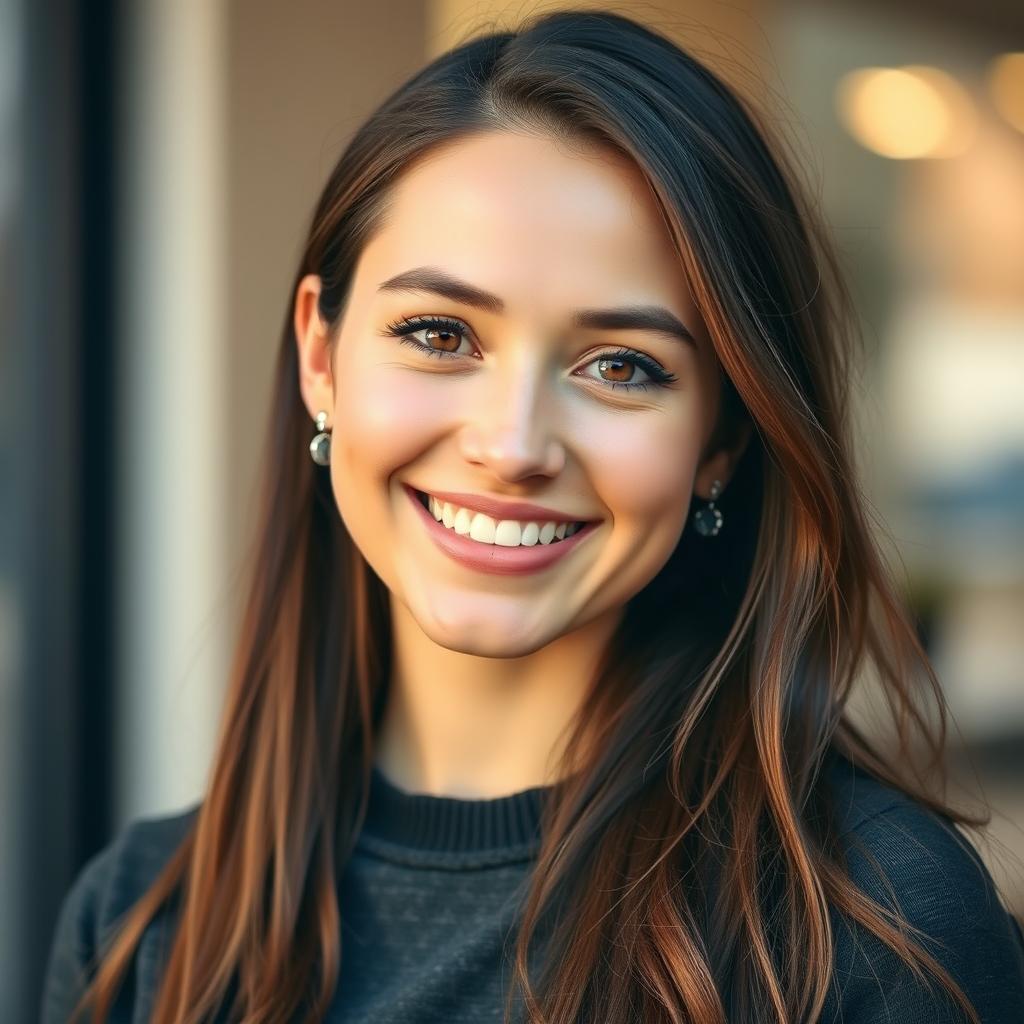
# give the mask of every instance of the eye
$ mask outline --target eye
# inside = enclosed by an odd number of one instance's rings
[[[458,351],[462,342],[468,335],[468,330],[464,324],[459,321],[443,317],[415,317],[388,324],[384,333],[398,338],[401,343],[410,345],[429,356],[445,357],[466,354]],[[415,335],[426,332],[427,338],[423,341],[416,340]]]
[[[587,366],[597,365],[599,374],[611,374],[612,376],[593,377],[589,374],[581,374],[591,379],[597,379],[614,388],[639,388],[646,389],[649,385],[664,386],[677,378],[654,360],[645,354],[629,348],[622,348],[615,352],[605,353],[592,360]],[[637,367],[644,376],[643,379],[636,379]]]
[[[384,336],[392,336],[430,357],[446,358],[469,354],[459,350],[463,341],[467,340],[470,332],[466,325],[459,320],[440,316],[423,316],[403,319],[388,324],[383,332]],[[599,381],[610,388],[639,389],[647,390],[648,386],[665,387],[678,378],[666,370],[652,358],[643,353],[630,348],[621,348],[615,351],[601,354],[590,361],[587,366],[597,364],[599,374],[611,373],[612,377],[579,374],[590,379]],[[642,380],[634,380],[637,367],[644,376]],[[426,335],[422,342],[415,337],[422,332]]]

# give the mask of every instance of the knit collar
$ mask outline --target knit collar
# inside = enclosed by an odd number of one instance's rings
[[[554,786],[538,786],[495,798],[470,799],[408,792],[394,784],[374,765],[372,771],[367,815],[357,844],[364,850],[401,863],[448,868],[481,867],[532,859],[539,848],[541,816],[545,798]]]

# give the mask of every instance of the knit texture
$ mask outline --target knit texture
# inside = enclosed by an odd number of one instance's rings
[[[514,928],[537,853],[542,806],[549,789],[540,787],[493,799],[462,799],[404,792],[375,768],[366,821],[353,855],[338,876],[342,927],[342,971],[327,1022],[337,1024],[499,1024],[509,980]],[[1024,1023],[1024,936],[1019,922],[1004,909],[985,864],[946,820],[838,758],[829,769],[854,882],[882,905],[898,909],[926,935],[925,945],[963,987],[984,1024]],[[122,914],[151,883],[195,818],[198,803],[178,814],[135,820],[83,866],[63,901],[50,950],[40,1024],[67,1024],[69,1012],[91,970],[89,960]],[[834,981],[819,1024],[948,1024],[967,1020],[941,992],[918,982],[885,945],[832,912],[836,949]],[[160,974],[173,934],[173,919],[165,910],[149,924],[109,1024],[148,1023]]]

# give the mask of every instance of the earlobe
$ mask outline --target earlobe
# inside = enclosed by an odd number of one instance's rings
[[[717,483],[719,486],[719,493],[727,487],[730,476],[730,465],[729,454],[724,451],[719,451],[702,465],[696,477],[694,484],[694,495],[704,500],[712,500],[712,493]]]
[[[749,421],[744,421],[736,427],[735,441],[726,448],[721,448],[708,458],[701,466],[697,474],[694,485],[694,494],[705,500],[710,500],[713,483],[719,481],[722,493],[727,489],[730,480],[740,459],[745,451],[752,434],[752,427]]]

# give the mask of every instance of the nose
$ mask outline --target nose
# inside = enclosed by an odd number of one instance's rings
[[[495,369],[488,387],[482,387],[478,393],[479,401],[461,431],[460,444],[463,456],[469,461],[487,467],[496,478],[511,482],[535,475],[556,476],[565,464],[565,448],[559,435],[557,402],[547,390],[542,367],[531,364],[516,371],[511,368]]]

